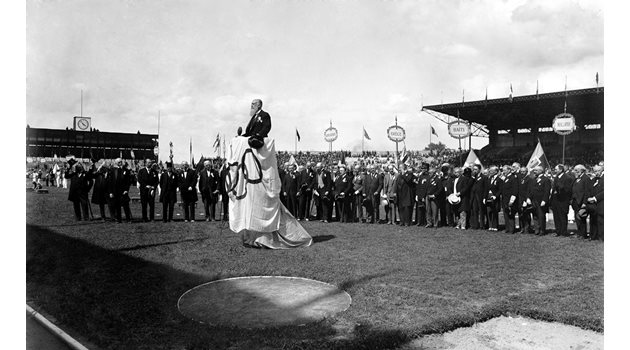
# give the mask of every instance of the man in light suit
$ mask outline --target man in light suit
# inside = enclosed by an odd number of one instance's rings
[[[383,195],[387,202],[385,206],[386,222],[392,225],[395,223],[395,214],[398,210],[396,202],[396,189],[397,175],[394,166],[390,164],[388,167],[388,173],[384,175],[383,190]]]

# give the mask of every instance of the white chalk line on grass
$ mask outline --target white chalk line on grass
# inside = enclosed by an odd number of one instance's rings
[[[73,349],[78,350],[90,350],[84,346],[61,329],[55,325],[27,304],[26,305],[26,309],[28,313],[32,316],[43,326]]]

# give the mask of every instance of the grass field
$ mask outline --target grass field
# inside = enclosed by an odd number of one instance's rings
[[[302,222],[316,242],[309,248],[277,251],[242,248],[240,237],[218,222],[161,222],[121,224],[97,221],[76,223],[65,191],[53,188],[49,194],[26,193],[26,253],[27,303],[51,316],[69,333],[100,348],[121,349],[295,348],[300,349],[343,348],[397,348],[422,335],[443,332],[501,315],[518,314],[544,320],[557,321],[600,332],[604,331],[604,244],[579,239],[482,231],[462,231],[449,228],[430,229],[381,225]],[[348,292],[353,300],[348,310],[324,321],[304,326],[261,330],[249,330],[201,325],[182,316],[177,309],[177,300],[187,290],[202,283],[223,278],[255,275],[275,275],[305,277],[333,284]],[[135,220],[140,218],[140,203],[131,203]]]

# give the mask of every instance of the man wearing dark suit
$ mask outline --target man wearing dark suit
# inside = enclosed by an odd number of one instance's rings
[[[221,194],[222,202],[222,209],[223,213],[222,218],[223,221],[229,221],[229,196],[226,187],[226,180],[229,175],[229,169],[228,164],[226,159],[224,159],[222,168],[220,172],[219,193]]]
[[[306,167],[299,172],[298,187],[299,191],[298,206],[299,211],[298,215],[298,219],[303,219],[307,221],[309,220],[312,196],[313,192],[313,187],[315,178],[315,174],[313,170],[310,162],[307,162]]]
[[[400,226],[411,226],[412,213],[414,189],[415,186],[414,181],[413,169],[407,164],[403,162],[401,173],[398,175],[396,183],[396,195],[400,216]]]
[[[288,162],[283,165],[278,165],[278,172],[279,176],[280,184],[282,184],[286,175],[288,166]],[[288,207],[287,203],[286,198],[283,191],[281,189],[280,195],[280,199],[282,204],[286,207]]]
[[[472,170],[472,176],[473,184],[471,188],[471,213],[470,224],[472,229],[484,229],[486,225],[486,208],[485,203],[487,190],[486,187],[488,184],[488,178],[481,173],[481,166],[475,163]]]
[[[351,207],[350,214],[350,222],[360,222],[364,220],[363,213],[363,207],[362,205],[364,197],[365,190],[365,186],[364,182],[365,178],[365,174],[362,170],[360,165],[356,164],[355,167],[354,176],[352,180],[352,196],[353,196],[350,207]]]
[[[595,165],[593,169],[595,176],[589,197],[587,201],[591,206],[595,205],[595,211],[590,213],[591,217],[591,240],[595,240],[604,241],[604,169],[603,165]]]
[[[81,221],[83,213],[83,221],[90,221],[88,195],[93,183],[92,173],[84,171],[83,166],[72,159],[69,161],[70,169],[64,174],[65,178],[70,180],[70,183],[68,196],[68,200],[73,202],[73,204],[76,220]]]
[[[114,164],[107,177],[108,179],[107,185],[109,196],[110,211],[118,223],[122,222],[121,206],[125,213],[126,222],[131,222],[131,212],[129,206],[130,198],[128,193],[131,181],[131,176],[128,170],[123,167],[123,162],[121,158],[117,158],[114,162]]]
[[[428,222],[426,226],[427,228],[432,227],[438,227],[440,224],[439,219],[440,201],[444,201],[444,188],[441,182],[441,178],[436,172],[434,168],[429,169],[429,181],[427,187],[427,220]]]
[[[379,165],[375,165],[371,171],[371,175],[372,180],[371,184],[368,189],[369,196],[372,202],[372,211],[370,214],[371,219],[370,220],[371,223],[380,223],[380,212],[379,208],[381,204],[381,192],[383,188],[384,174],[381,169]]]
[[[519,233],[524,233],[522,234],[530,233],[531,227],[532,208],[526,201],[528,192],[532,178],[528,173],[528,169],[526,167],[520,168],[518,176],[517,177],[518,181],[518,192],[517,199],[519,219]]]
[[[100,216],[102,221],[106,221],[107,217],[105,213],[105,206],[107,205],[109,196],[108,197],[107,184],[108,167],[104,163],[97,169],[91,172],[94,179],[94,186],[91,201],[91,203],[97,204],[99,206]],[[111,211],[110,212],[110,216],[112,216]]]
[[[556,236],[568,236],[568,213],[572,194],[572,190],[574,179],[572,175],[565,171],[564,165],[558,164],[554,169],[555,175],[552,186],[551,206],[553,214]]]
[[[313,199],[315,203],[317,211],[317,218],[323,222],[327,223],[332,220],[333,183],[330,172],[324,169],[322,163],[317,163],[315,169],[315,180],[313,192]]]
[[[441,178],[441,183],[444,188],[444,192],[445,200],[440,202],[440,220],[442,226],[446,226],[455,227],[454,214],[450,203],[446,199],[446,198],[450,192],[449,189],[453,182],[454,177],[453,174],[453,169],[448,165],[443,165],[441,169],[442,173]]]
[[[264,138],[267,137],[271,127],[271,119],[269,114],[262,110],[263,102],[259,99],[254,99],[251,104],[250,115],[251,118],[245,130],[245,133],[241,136],[250,137],[250,147],[259,148],[264,144]],[[256,143],[252,143],[251,139],[256,140]]]
[[[396,221],[397,202],[396,195],[396,183],[398,174],[396,174],[392,165],[388,165],[388,173],[384,174],[383,195],[387,198],[387,203],[385,206],[386,221],[392,226]]]
[[[543,174],[543,169],[540,165],[533,168],[533,173],[534,177],[530,184],[526,201],[533,206],[535,222],[534,230],[536,235],[544,235],[546,232],[546,214],[548,211],[547,207],[550,199],[551,185],[550,179]]]
[[[170,162],[166,162],[166,169],[160,176],[160,196],[159,200],[162,204],[162,218],[163,222],[168,222],[172,221],[173,217],[174,205],[177,200],[178,176],[173,170],[173,164]]]
[[[289,170],[285,176],[282,183],[282,191],[287,199],[287,208],[294,217],[298,218],[298,205],[297,201],[298,181],[298,175],[295,164],[289,164]]]
[[[516,230],[515,227],[515,217],[518,210],[517,205],[517,201],[519,181],[516,175],[513,171],[512,167],[505,165],[503,168],[503,185],[501,193],[502,195],[501,205],[505,222],[505,233],[514,234]]]
[[[488,216],[489,228],[490,231],[498,231],[498,214],[500,210],[501,200],[502,179],[500,177],[498,173],[498,169],[496,166],[492,166],[489,170],[488,176],[489,178],[489,182],[487,187],[486,200],[486,204],[488,212]]]
[[[334,188],[333,192],[335,200],[336,205],[339,209],[339,222],[347,222],[349,214],[349,193],[352,187],[352,183],[348,176],[346,172],[346,167],[342,165],[339,168],[339,174],[336,178],[334,184]]]
[[[152,221],[154,220],[155,204],[155,194],[159,181],[157,172],[153,168],[153,163],[151,159],[145,159],[145,167],[139,170],[138,175],[138,181],[140,188],[140,195],[142,211],[142,218],[144,222]],[[149,207],[149,215],[147,218],[147,204]]]
[[[212,168],[212,162],[209,160],[204,160],[204,169],[200,170],[199,181],[199,186],[204,207],[206,221],[211,221],[215,219],[217,201],[219,192],[219,174],[216,170]]]
[[[196,186],[198,181],[196,171],[190,168],[188,162],[184,161],[183,164],[183,170],[179,176],[179,186],[180,194],[184,210],[184,216],[185,222],[189,221],[194,222],[195,220],[195,205],[198,199]]]
[[[457,215],[459,218],[456,228],[464,230],[469,226],[470,209],[471,209],[470,201],[471,191],[473,184],[471,168],[465,168],[458,172],[459,176],[453,184],[456,192],[460,198],[460,203],[455,207]]]
[[[577,228],[577,236],[583,239],[587,239],[586,217],[581,218],[578,214],[578,212],[581,208],[586,207],[589,189],[592,187],[592,181],[585,173],[586,169],[583,165],[579,164],[574,167],[575,181],[573,182],[572,189],[571,205],[573,209]]]
[[[368,164],[364,172],[364,178],[363,187],[364,191],[362,204],[365,206],[366,216],[365,223],[374,223],[374,210],[373,206],[374,200],[374,194],[372,190],[378,188],[378,178],[374,174],[373,165]]]
[[[428,184],[430,180],[428,173],[428,163],[423,163],[421,169],[421,170],[415,180],[416,184],[415,197],[416,195],[416,226],[425,226],[427,223],[426,217],[427,213],[427,202],[426,200]]]

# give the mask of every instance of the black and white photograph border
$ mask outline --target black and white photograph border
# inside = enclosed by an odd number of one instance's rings
[[[191,102],[184,96],[176,93],[171,96],[172,100],[168,103],[161,102],[152,104],[155,110],[149,110],[147,101],[134,101],[130,103],[146,110],[140,115],[136,108],[125,109],[125,107],[115,106],[116,108],[108,109],[115,95],[95,95],[96,90],[111,94],[111,87],[96,86],[85,81],[75,81],[75,84],[68,84],[68,86],[56,86],[60,90],[65,90],[54,98],[52,96],[44,103],[52,108],[46,118],[41,119],[43,109],[34,106],[28,99],[38,95],[33,91],[33,80],[29,80],[29,53],[37,42],[29,41],[29,9],[35,8],[33,6],[69,5],[68,4],[86,4],[81,2],[46,2],[46,1],[27,1],[26,9],[17,6],[18,9],[11,8],[3,13],[18,14],[25,9],[26,41],[20,35],[14,35],[15,28],[21,29],[22,21],[6,21],[3,26],[10,26],[3,34],[10,47],[15,46],[17,48],[13,51],[26,53],[26,66],[23,57],[16,57],[15,61],[5,65],[4,70],[12,73],[7,75],[10,86],[3,84],[3,95],[10,101],[10,112],[12,115],[25,115],[25,123],[20,123],[20,118],[8,119],[10,134],[3,138],[4,149],[10,152],[16,144],[26,144],[25,139],[20,136],[25,124],[33,128],[63,129],[68,126],[72,128],[72,117],[83,114],[83,109],[85,105],[85,113],[93,117],[93,126],[104,131],[114,131],[123,133],[136,133],[136,130],[144,132],[154,133],[154,127],[142,127],[135,123],[155,124],[157,113],[161,113],[162,131],[169,134],[164,136],[159,150],[161,159],[169,159],[168,142],[175,140],[174,157],[178,163],[190,158],[190,153],[193,153],[198,157],[207,152],[209,156],[215,149],[211,147],[216,135],[224,133],[229,137],[235,135],[236,127],[241,126],[245,128],[249,119],[249,101],[259,96],[265,103],[265,108],[274,120],[272,135],[275,138],[278,149],[289,155],[297,151],[328,150],[329,144],[324,143],[323,132],[330,124],[338,128],[340,137],[333,145],[335,149],[348,149],[350,152],[379,151],[379,150],[394,152],[394,144],[388,140],[384,131],[396,121],[405,127],[408,138],[405,145],[406,150],[422,150],[432,136],[430,126],[438,128],[435,133],[444,137],[437,140],[445,142],[447,148],[458,149],[458,140],[447,136],[449,134],[446,123],[441,123],[436,117],[422,116],[424,113],[418,114],[419,106],[440,105],[446,103],[482,101],[488,95],[488,85],[490,93],[488,99],[509,97],[511,90],[514,91],[513,98],[518,99],[519,96],[533,95],[539,86],[540,92],[562,92],[567,85],[568,90],[594,86],[595,73],[598,73],[599,84],[603,87],[603,81],[606,79],[606,102],[605,109],[609,117],[603,116],[609,125],[615,125],[605,132],[605,148],[608,159],[610,159],[606,173],[613,186],[623,189],[623,176],[625,169],[622,143],[624,139],[625,119],[616,117],[613,123],[610,123],[610,115],[625,115],[622,105],[625,98],[623,95],[628,78],[625,63],[627,61],[627,53],[623,46],[618,44],[624,41],[619,34],[625,32],[623,29],[627,26],[621,15],[624,11],[599,1],[590,2],[566,2],[572,6],[595,6],[601,9],[598,12],[599,19],[595,16],[595,21],[601,21],[601,42],[598,43],[602,58],[594,66],[594,70],[588,64],[579,66],[584,72],[583,77],[566,67],[554,71],[538,72],[528,77],[520,76],[516,73],[521,67],[516,67],[514,72],[503,71],[502,75],[493,77],[483,75],[449,82],[448,75],[442,75],[439,88],[425,87],[421,83],[409,90],[413,93],[400,94],[400,96],[389,95],[387,100],[380,103],[390,109],[378,109],[382,106],[373,107],[371,110],[380,112],[366,120],[350,109],[335,110],[330,106],[330,101],[334,101],[330,96],[321,96],[315,92],[309,96],[313,99],[303,99],[302,101],[284,101],[280,97],[283,94],[271,92],[271,90],[256,88],[256,83],[250,82],[254,86],[240,96],[234,95],[232,100],[230,98],[215,99],[212,105],[196,105],[200,109],[184,117],[187,107],[177,112],[182,114],[173,122],[182,128],[169,129],[169,108],[171,112]],[[623,217],[621,212],[624,206],[623,196],[608,197],[612,201],[607,211],[609,219],[609,242],[605,244],[605,264],[608,268],[605,284],[604,312],[609,328],[603,333],[603,317],[601,334],[609,347],[624,343],[622,337],[624,333],[620,326],[623,325],[623,319],[627,311],[627,302],[623,301],[626,289],[623,266],[627,265],[625,260],[626,237],[623,235],[624,225],[617,221]],[[175,233],[184,223],[177,220],[171,224],[171,233],[160,231],[160,239],[145,237],[147,228],[136,222],[130,224],[128,231],[135,231],[136,238],[123,244],[115,244],[115,242],[91,241],[102,247],[135,257],[148,260],[155,258],[142,253],[143,247],[152,245],[169,248],[167,250],[178,254],[186,254],[185,250],[177,248],[177,243],[168,245],[171,242],[190,242],[190,244],[206,245],[204,235],[197,235],[197,232],[191,236],[177,236]],[[27,266],[28,256],[26,255],[28,245],[25,246],[25,235],[7,235],[8,247],[23,247],[22,252],[17,251],[5,255],[2,262],[14,287],[4,300],[20,300],[24,295],[28,304],[30,300],[24,281],[28,281],[28,274],[15,274],[15,261],[24,261]],[[28,215],[30,202],[22,195],[21,184],[24,180],[23,173],[17,171],[15,181],[19,181],[20,186],[9,186],[10,198],[18,198],[18,204],[11,202],[4,212],[11,213],[11,220],[6,223],[7,232],[22,232],[21,217],[25,214],[21,211],[21,200],[24,199],[24,206]],[[77,231],[67,237],[80,242],[91,242],[89,223],[74,224],[71,219],[73,218],[72,203],[58,193],[48,193],[62,199],[54,203],[64,209],[58,211],[68,217],[63,219],[56,217],[53,225],[76,225]],[[345,238],[340,234],[331,237],[330,235],[320,241],[317,240],[319,230],[313,229],[318,222],[301,222],[313,237],[314,245],[305,249],[322,249],[323,245],[333,245]],[[16,328],[17,310],[8,309],[5,323],[11,326],[5,328],[11,330],[17,348],[24,346],[23,327],[18,324]],[[353,297],[353,304],[349,310],[355,307],[355,295],[352,295],[352,287],[356,291],[361,282],[368,284],[382,277],[377,274],[364,274],[365,280],[360,281],[359,284],[344,285],[343,282],[351,281],[351,279],[331,281],[325,278],[313,278],[336,283],[342,289],[351,291],[349,293]],[[193,278],[184,284],[193,289],[194,286],[227,277],[252,276],[255,274],[251,272],[242,271],[240,274],[206,275],[206,278]],[[199,79],[209,72],[203,66],[193,66],[191,69],[172,72],[172,76],[180,78],[178,86],[188,88],[186,84],[194,84],[186,81],[185,75],[196,75],[201,72]],[[544,7],[536,2],[538,12],[530,13],[538,22],[544,23],[564,20],[568,23],[571,20],[570,12],[558,12],[556,17],[536,18],[536,14],[544,13]],[[182,120],[195,120],[193,115],[198,112],[200,117],[204,111],[206,120],[194,127],[199,134],[192,136],[183,126]],[[252,254],[257,257],[264,256],[259,254],[293,254],[266,250],[245,250],[235,253],[234,247],[227,245],[221,248],[230,250],[231,254]],[[226,237],[225,241],[237,246],[240,238],[229,230],[227,223],[218,232]],[[448,348],[447,332],[443,334],[443,339],[428,344],[429,348]],[[68,65],[76,63],[78,67],[82,64],[90,69],[98,69],[97,62],[89,59],[83,62],[69,60]],[[261,39],[264,50],[274,50],[279,45],[279,40],[265,41]],[[306,117],[312,114],[312,110],[321,108],[321,114],[328,115],[322,120]],[[73,68],[66,68],[61,74],[64,81],[71,81]],[[89,45],[74,42],[80,49],[76,58],[86,53],[80,51],[90,52]],[[313,5],[300,2],[288,6],[293,6],[292,10],[298,11]],[[254,6],[263,6],[264,4],[278,5],[279,9],[281,2],[249,2],[245,4],[254,4]],[[476,140],[462,146],[467,149],[470,147],[476,150],[484,147],[476,143]],[[121,56],[113,55],[107,59],[121,65],[124,60]],[[139,215],[139,203],[132,202],[132,211],[136,219]],[[371,144],[361,135],[367,131],[372,139],[383,139]],[[328,276],[325,274],[306,273],[300,274],[303,277]],[[349,329],[350,325],[332,325],[332,329]],[[91,33],[64,33],[75,38]],[[198,3],[181,1],[181,7],[192,6]],[[413,348],[414,343],[400,344],[400,348]],[[404,96],[413,108],[404,109]],[[55,41],[47,45],[68,44],[64,40]],[[393,7],[392,2],[374,1],[377,3]],[[341,55],[336,59],[350,59],[354,55]],[[230,121],[224,125],[224,132],[217,120]],[[280,18],[291,17],[290,14],[293,12],[285,11]],[[546,52],[556,49],[552,44],[544,48]],[[364,29],[368,27],[361,23],[350,23]],[[188,346],[193,345],[203,346],[203,343],[191,341]],[[196,207],[198,215],[203,212],[203,205]],[[219,15],[217,20],[224,21],[230,17]],[[143,6],[149,6],[144,2],[130,2],[131,5],[143,4]],[[128,115],[122,119],[112,118],[113,115]],[[61,101],[62,107],[52,107],[53,103]],[[359,325],[352,325],[355,330],[366,330]],[[340,144],[345,134],[349,143]],[[512,2],[516,5],[530,3],[525,1]],[[176,213],[183,215],[183,211],[177,206]],[[51,17],[47,24],[54,24],[55,18]],[[290,62],[290,56],[285,56],[282,61]],[[122,47],[132,51],[137,49],[123,45]],[[189,151],[189,144],[191,149],[194,139],[195,151]],[[199,23],[192,21],[187,24],[191,27]],[[182,294],[170,295],[177,302],[177,298]],[[97,20],[104,20],[104,14],[97,16]],[[505,48],[505,43],[497,42],[496,45]],[[38,226],[45,226],[43,220],[36,223]],[[161,13],[167,18],[168,11],[162,10]],[[54,70],[54,63],[49,66],[49,72]],[[606,45],[604,46],[604,27],[606,32]],[[112,30],[112,33],[117,33],[122,29],[118,28]],[[399,39],[404,40],[403,36],[391,41],[397,43]],[[182,30],[185,25],[180,23],[177,28]],[[242,61],[235,63],[235,66],[246,64]],[[300,141],[295,140],[299,129]],[[519,322],[517,314],[510,315]],[[397,67],[401,69],[396,74],[403,72],[405,67]],[[448,67],[448,60],[440,63]],[[331,4],[326,2],[313,2],[317,4]],[[532,61],[520,62],[526,66]],[[95,345],[86,339],[86,343],[91,346]],[[82,19],[85,25],[90,18]],[[382,316],[378,314],[372,316],[377,319]],[[396,338],[390,334],[382,334],[383,337],[390,336]],[[312,39],[316,44],[321,38]],[[191,273],[203,273],[202,271],[190,271]],[[447,3],[451,7],[456,7],[456,4]],[[259,24],[258,28],[267,26],[265,24]],[[407,7],[407,2],[398,2]],[[607,54],[604,62],[604,47]],[[25,223],[29,224],[29,219],[25,217]],[[24,72],[27,79],[25,80],[21,74]],[[80,334],[75,338],[83,340]],[[156,209],[162,205],[158,201]],[[173,263],[173,267],[183,261]],[[165,58],[157,58],[156,61],[164,60]],[[604,264],[600,267],[603,274]],[[144,24],[150,27],[150,21]],[[333,113],[339,113],[336,119]],[[342,228],[342,231],[354,223]],[[63,328],[63,322],[57,324]],[[575,33],[573,29],[566,32]],[[174,310],[177,310],[176,304],[173,305]],[[413,77],[413,80],[424,80]],[[61,55],[63,58],[71,54]],[[26,99],[22,92],[26,91]],[[221,116],[218,112],[226,112]],[[47,195],[41,194],[40,199]],[[202,259],[201,255],[194,258]],[[130,117],[134,122],[129,123]],[[378,349],[378,342],[374,343]],[[352,344],[352,343],[338,343],[338,344]],[[462,335],[464,338],[471,335]],[[585,49],[587,52],[593,48]],[[240,72],[244,77],[246,73]],[[182,292],[187,289],[180,288]],[[303,331],[298,331],[303,336]],[[586,82],[589,79],[594,82]],[[69,232],[65,228],[63,232]],[[544,343],[538,345],[544,347]]]

